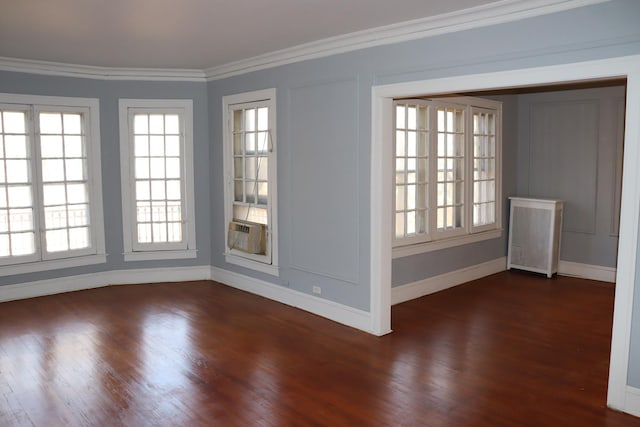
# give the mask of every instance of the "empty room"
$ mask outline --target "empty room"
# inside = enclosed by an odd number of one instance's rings
[[[56,1],[26,0],[4,5],[0,17],[0,426],[344,425],[453,426],[640,426],[640,25],[640,3],[634,0],[452,0],[390,2],[381,0],[245,2],[210,0]]]

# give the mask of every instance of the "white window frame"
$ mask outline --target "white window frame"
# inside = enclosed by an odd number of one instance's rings
[[[35,253],[31,255],[5,258],[0,261],[0,276],[5,276],[88,265],[106,263],[106,258],[102,196],[99,99],[94,98],[62,97],[0,93],[0,108],[20,110],[27,113],[27,142],[30,152],[30,163],[32,192],[34,215],[34,228],[36,232],[35,245]],[[42,180],[39,127],[36,115],[40,112],[62,112],[81,113],[83,117],[84,134],[87,163],[86,167],[88,192],[89,213],[90,217],[89,236],[90,247],[82,249],[53,252],[46,252],[44,242],[44,207],[42,197]]]
[[[124,260],[129,261],[160,260],[170,259],[193,258],[197,257],[195,221],[195,207],[193,149],[193,101],[189,99],[184,100],[180,99],[119,99],[120,152],[123,226]],[[148,113],[175,113],[181,116],[181,170],[183,178],[181,191],[184,202],[182,207],[183,217],[183,241],[178,243],[137,243],[137,224],[135,202],[135,184],[134,169],[132,163],[134,157],[133,130],[133,122],[132,117],[135,112]]]
[[[399,100],[398,103],[410,103],[431,104],[428,114],[429,126],[429,154],[428,215],[428,228],[425,234],[401,238],[395,238],[395,202],[393,206],[394,213],[392,217],[393,243],[392,258],[398,258],[501,237],[503,232],[502,221],[502,102],[480,98],[462,96],[458,97],[435,98],[430,100],[420,99]],[[437,135],[436,124],[436,111],[438,107],[464,109],[465,142],[464,177],[464,198],[463,227],[451,230],[439,231],[436,228]],[[473,112],[489,110],[496,111],[495,184],[495,223],[478,226],[473,226]],[[395,108],[396,102],[394,102],[393,117],[395,127]],[[395,172],[393,185],[395,189]]]
[[[223,124],[223,166],[225,183],[224,188],[224,204],[225,220],[224,224],[225,250],[224,254],[226,262],[272,275],[279,276],[278,260],[277,203],[277,142],[276,88],[267,89],[231,95],[223,96],[222,100]],[[228,247],[228,225],[233,219],[234,190],[233,163],[233,135],[232,130],[233,118],[229,111],[234,108],[250,108],[258,106],[267,106],[269,110],[269,126],[270,148],[268,158],[267,239],[267,255],[250,254]]]

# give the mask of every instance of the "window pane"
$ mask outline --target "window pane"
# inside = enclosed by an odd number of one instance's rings
[[[6,160],[6,183],[26,183],[30,182],[29,177],[29,165],[27,160]]]
[[[167,192],[166,196],[168,200],[180,200],[181,198],[180,180],[169,180],[167,181],[166,182],[166,192]]]
[[[29,232],[27,233],[12,233],[10,237],[11,250],[11,254],[15,256],[25,255],[29,255],[35,253],[35,236],[33,232]]]
[[[245,131],[255,131],[256,129],[256,110],[254,109],[248,109],[246,110],[245,111]]]
[[[84,160],[80,159],[69,159],[65,161],[66,173],[66,180],[71,181],[80,181],[85,180],[84,169]]]
[[[403,129],[405,128],[405,106],[401,105],[397,105],[395,110],[396,112],[396,128],[400,128]]]
[[[68,234],[67,229],[60,230],[51,230],[46,232],[46,248],[47,252],[54,252],[65,251],[69,249]]]
[[[62,134],[62,115],[59,113],[39,113],[39,126],[41,134]]]
[[[145,179],[149,178],[150,174],[149,167],[149,158],[135,158],[135,178],[141,179]]]
[[[180,136],[165,136],[165,155],[179,157],[181,153],[180,152]]]
[[[62,205],[66,204],[65,184],[51,184],[49,185],[43,185],[43,194],[44,202],[45,206],[58,205]]]
[[[266,107],[262,107],[258,109],[258,125],[257,129],[260,130],[268,130],[268,108]]]
[[[136,207],[137,221],[140,222],[150,222],[151,220],[151,203],[149,202],[138,202],[136,203]]]
[[[27,140],[25,135],[6,135],[4,138],[5,142],[4,147],[4,153],[6,158],[23,159],[27,158],[27,149],[26,142]]]
[[[44,182],[56,182],[63,181],[65,172],[64,165],[64,161],[61,159],[52,159],[48,160],[42,160],[42,178]]]
[[[180,171],[180,159],[178,158],[167,158],[166,161],[166,177],[169,178],[180,178],[181,174]]]
[[[74,205],[68,207],[68,220],[69,226],[75,227],[85,225],[89,225],[89,209],[88,205],[84,204]]]
[[[165,158],[150,158],[150,177],[158,179],[165,178]]]
[[[139,135],[134,137],[134,151],[136,157],[144,157],[149,156],[149,137],[145,135]]]
[[[40,138],[41,156],[44,158],[62,158],[64,154],[63,153],[63,140],[61,135],[42,135]]]
[[[64,228],[68,226],[67,217],[67,212],[65,207],[56,206],[54,207],[45,207],[45,225],[47,229]]]
[[[64,140],[65,152],[65,157],[70,158],[80,158],[85,156],[83,149],[82,136],[65,136]]]
[[[148,115],[144,114],[135,114],[134,117],[134,133],[137,134],[148,134],[149,132]]]
[[[151,218],[152,222],[164,222],[167,220],[166,209],[166,202],[152,202],[151,214]]]
[[[25,134],[26,130],[26,113],[22,112],[18,112],[4,111],[3,114],[3,121],[4,133],[9,134]]]
[[[177,135],[180,133],[179,120],[179,116],[176,114],[168,114],[166,115],[165,116],[165,132],[166,134]]]
[[[161,114],[149,114],[149,134],[164,134],[164,116]]]
[[[167,242],[167,225],[163,222],[161,223],[153,223],[152,226],[153,238],[153,242],[158,243],[163,243]]]
[[[164,136],[152,135],[149,141],[149,156],[165,156],[164,140]]]
[[[82,133],[81,116],[80,114],[63,114],[64,134],[72,134],[79,135]]]
[[[182,224],[180,223],[168,223],[168,241],[171,242],[178,242],[182,241]]]
[[[139,243],[149,243],[152,241],[151,234],[151,224],[147,223],[148,224],[138,224],[137,229],[138,233],[137,234],[137,239]]]
[[[89,229],[85,227],[79,228],[73,228],[69,230],[69,246],[71,250],[78,249],[89,248]]]
[[[24,208],[20,209],[9,209],[9,215],[8,222],[10,226],[12,232],[19,231],[31,231],[34,229],[33,216],[33,210],[29,208]]]
[[[13,186],[7,188],[8,194],[8,203],[9,207],[32,207],[32,195],[30,186]]]
[[[152,181],[151,184],[151,195],[153,200],[164,200],[166,197],[165,186],[165,182],[163,181]]]
[[[181,221],[182,219],[181,204],[180,202],[168,202],[167,205],[167,220],[170,221]]]
[[[136,200],[149,200],[151,199],[150,186],[150,181],[146,180],[140,180],[136,181],[136,192],[135,196]]]

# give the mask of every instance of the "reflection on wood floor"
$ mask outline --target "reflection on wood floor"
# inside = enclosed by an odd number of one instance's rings
[[[614,288],[609,284],[561,277],[550,280],[526,273],[506,272],[393,307],[393,334],[377,338],[302,311],[211,282],[117,286],[0,304],[0,426],[284,426],[291,425],[344,426],[640,426],[640,419],[605,409]]]

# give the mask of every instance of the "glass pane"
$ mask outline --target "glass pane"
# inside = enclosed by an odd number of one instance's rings
[[[406,152],[405,147],[405,132],[403,131],[396,131],[396,156],[400,157],[404,157]]]
[[[258,179],[263,181],[267,181],[268,179],[268,157],[260,157],[257,159],[258,163]]]
[[[4,139],[5,139],[5,146],[4,153],[6,158],[23,159],[27,158],[27,153],[26,136],[22,135],[6,135]]]
[[[87,203],[87,191],[86,184],[82,183],[74,183],[72,184],[67,184],[67,195],[68,203],[74,204],[81,203]]]
[[[2,184],[6,183],[5,172],[4,162],[2,161],[0,161],[0,184]],[[2,193],[1,191],[0,193]]]
[[[44,182],[49,182],[64,181],[64,161],[61,159],[51,159],[49,160],[42,160],[42,178]]]
[[[71,134],[78,135],[82,133],[81,118],[80,114],[67,113],[63,115],[64,133],[67,134]]]
[[[137,232],[137,237],[138,243],[150,243],[151,241],[151,224],[138,224],[137,228],[138,234]]]
[[[407,144],[408,146],[407,151],[407,155],[411,157],[415,157],[417,154],[417,136],[416,132],[409,131],[407,137],[408,135]]]
[[[9,240],[9,236],[7,235],[0,234],[0,257],[11,256]]]
[[[255,124],[256,126],[256,110],[254,109],[248,109],[246,110],[245,111],[245,131],[255,131],[256,129]]]
[[[29,232],[27,233],[12,233],[10,239],[11,241],[12,255],[16,256],[23,255],[27,255],[35,253],[35,236],[33,232]]]
[[[401,129],[405,128],[405,107],[402,105],[397,105],[395,110],[396,112],[396,128],[400,128]]]
[[[153,200],[163,200],[166,198],[165,187],[165,182],[163,181],[151,181],[151,195]]]
[[[268,183],[266,182],[261,182],[259,183],[258,184],[258,204],[265,205],[268,203]]]
[[[65,251],[69,249],[68,237],[66,228],[61,230],[52,230],[46,231],[46,248],[47,252],[54,252]]]
[[[149,160],[150,166],[150,170],[149,174],[151,178],[161,179],[165,177],[165,158],[152,158]]]
[[[47,229],[62,228],[67,227],[67,212],[65,207],[56,206],[54,207],[45,207],[45,226]]]
[[[253,157],[249,157],[245,159],[245,177],[248,179],[257,179],[256,163],[256,159]]]
[[[161,114],[149,114],[149,133],[158,135],[160,134],[164,134],[164,116]]]
[[[62,134],[62,118],[61,114],[57,113],[40,113],[39,118],[40,134]]]
[[[181,199],[181,195],[180,182],[179,180],[170,180],[166,182],[166,198],[169,200],[179,200]]]
[[[84,172],[84,159],[69,159],[65,161],[66,171],[66,179],[70,181],[81,181],[85,179]]]
[[[180,178],[181,175],[180,170],[180,159],[171,157],[166,159],[166,177],[169,178]]]
[[[149,137],[145,135],[135,136],[134,143],[135,146],[134,151],[136,157],[144,157],[149,156]]]
[[[238,131],[242,130],[243,119],[242,121],[243,110],[234,110],[233,113],[233,127],[234,131]]]
[[[411,211],[407,213],[406,218],[406,229],[407,235],[414,235],[416,232],[416,215],[415,211]]]
[[[150,202],[137,202],[136,204],[137,222],[150,222],[151,220],[151,206]]]
[[[16,208],[19,207],[32,207],[32,201],[31,186],[12,186],[7,189],[8,193],[8,206]]]
[[[165,156],[164,141],[164,136],[154,135],[150,137],[149,144],[149,156]]]
[[[181,242],[182,240],[182,224],[180,223],[170,223],[167,225],[168,231],[168,241],[171,242]]]
[[[167,220],[170,221],[181,221],[181,203],[179,202],[168,202],[167,205]]]
[[[234,143],[233,154],[236,155],[241,155],[242,153],[242,148],[243,134],[239,133],[235,134],[234,135]]]
[[[404,225],[405,224],[404,219],[404,213],[397,213],[395,217],[396,219],[395,224],[396,234],[396,238],[401,238],[405,236]]]
[[[89,209],[88,205],[85,204],[81,205],[75,205],[69,206],[68,211],[68,218],[69,226],[76,226],[89,225]]]
[[[151,214],[152,214],[151,218],[152,222],[165,222],[166,220],[166,203],[164,202],[152,202],[152,210]]]
[[[245,201],[244,200],[243,195],[244,194],[243,189],[243,182],[238,180],[234,181],[234,201],[241,202]]]
[[[164,223],[152,223],[153,242],[166,242],[167,240],[167,231],[166,224]]]
[[[246,200],[244,200],[248,203],[256,203],[255,196],[256,190],[257,190],[256,186],[256,182],[252,181],[248,181],[246,182],[245,183],[245,192]]]
[[[403,185],[396,185],[395,198],[395,208],[397,211],[401,211],[405,210],[405,186]]]
[[[148,115],[146,114],[135,114],[134,117],[134,133],[137,134],[148,134],[149,132]]]
[[[269,148],[269,136],[268,132],[258,132],[257,135],[257,149],[260,154],[264,154],[268,152]]]
[[[57,135],[47,136],[44,135],[40,137],[41,145],[41,156],[44,158],[63,158],[63,146],[62,137]]]
[[[150,173],[149,172],[149,159],[147,158],[136,158],[135,161],[135,178],[144,179],[150,178],[149,177]]]
[[[57,205],[64,205],[66,202],[65,184],[51,184],[49,185],[43,185],[43,193],[44,203],[46,206]]]
[[[416,205],[416,186],[414,185],[408,185],[407,188],[407,209],[411,209],[411,210],[415,209]]]
[[[256,149],[255,134],[253,133],[247,133],[249,134],[245,134],[245,153],[250,154],[255,154]]]
[[[180,136],[165,136],[165,156],[173,156],[177,157],[180,156]]]
[[[6,111],[3,113],[4,131],[5,133],[9,134],[13,133],[18,134],[24,134],[26,129],[26,114],[23,112],[14,112]]]
[[[69,245],[70,249],[81,249],[89,247],[89,229],[85,227],[79,228],[73,228],[69,230]]]
[[[9,229],[9,217],[8,210],[6,209],[0,209],[0,233],[6,233]]]
[[[165,134],[178,135],[180,132],[179,115],[175,114],[166,114],[165,117]]]
[[[136,200],[150,200],[150,181],[146,180],[140,180],[136,181],[136,192],[135,196]]]
[[[409,129],[413,129],[413,130],[417,129],[417,114],[416,107],[410,105],[407,109],[407,128]]]
[[[268,108],[266,107],[262,107],[258,109],[258,130],[267,130],[269,129],[268,122]]]
[[[30,231],[34,229],[33,218],[33,210],[30,208],[22,209],[13,209],[9,210],[9,221],[12,232],[21,231]]]
[[[29,164],[27,160],[6,160],[6,181],[9,183],[29,183]]]
[[[65,152],[65,157],[78,157],[76,158],[84,157],[82,140],[82,136],[65,136],[64,140]]]

